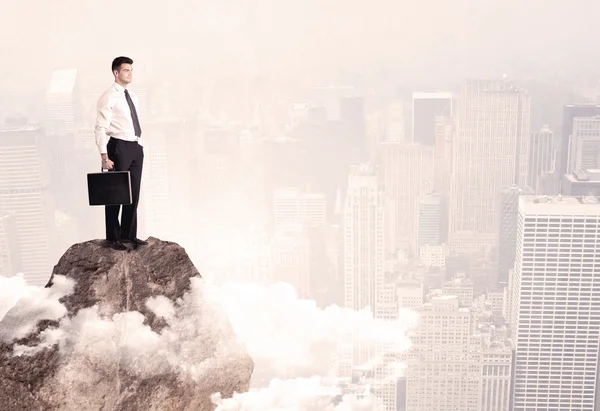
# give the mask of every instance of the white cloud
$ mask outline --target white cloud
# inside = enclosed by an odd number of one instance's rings
[[[216,411],[372,411],[374,407],[373,397],[358,399],[356,395],[346,395],[342,397],[342,401],[335,405],[332,400],[337,396],[341,396],[341,391],[337,388],[326,384],[318,377],[285,380],[275,379],[270,382],[268,387],[261,389],[253,389],[246,393],[236,394],[231,398],[223,399],[217,394],[212,396],[213,403],[217,405]]]
[[[405,332],[417,319],[415,312],[406,312],[396,321],[375,320],[368,311],[352,311],[333,306],[320,310],[313,301],[298,299],[291,285],[281,283],[269,286],[235,283],[216,286],[199,279],[192,279],[192,289],[176,305],[161,295],[146,302],[148,308],[165,319],[167,326],[159,333],[152,331],[139,312],[118,313],[109,318],[103,317],[98,306],[81,310],[71,318],[66,317],[66,308],[57,300],[73,290],[73,282],[56,276],[55,286],[48,289],[26,286],[21,279],[0,278],[0,309],[6,311],[18,300],[16,308],[5,320],[22,317],[28,319],[15,330],[17,336],[25,336],[41,318],[59,320],[59,328],[48,328],[41,336],[41,343],[36,347],[15,346],[15,355],[31,355],[41,348],[58,343],[61,354],[84,358],[83,362],[63,372],[65,381],[74,381],[88,371],[80,364],[109,365],[118,362],[135,374],[145,376],[174,371],[196,380],[210,376],[214,358],[237,357],[244,346],[256,364],[251,385],[257,388],[224,401],[215,396],[219,411],[242,410],[247,411],[256,410],[371,410],[372,406],[349,395],[335,408],[329,403],[334,388],[323,383],[321,378],[333,375],[338,347],[347,341],[353,330],[360,329],[362,338],[368,342],[387,344],[394,351],[405,351],[410,344]],[[222,338],[229,335],[227,317],[238,338],[238,342]],[[217,355],[207,354],[206,343],[218,349]],[[391,380],[395,373],[392,368]]]
[[[3,328],[9,330],[10,334],[0,331],[0,340],[18,339],[26,336],[34,330],[37,322],[43,319],[57,320],[66,314],[66,309],[58,300],[64,296],[72,292],[74,285],[73,281],[64,277],[55,277],[54,287],[46,288],[27,285],[22,276],[11,277],[7,278],[0,276],[0,318],[8,326]],[[8,313],[13,308],[15,309]]]
[[[395,321],[375,320],[368,311],[355,311],[333,306],[323,309],[318,308],[314,301],[298,299],[292,286],[282,283],[266,286],[252,284],[230,283],[222,286],[211,286],[211,298],[222,303],[235,331],[248,350],[255,363],[255,372],[252,378],[260,384],[273,378],[311,377],[317,375],[327,375],[331,367],[331,360],[340,345],[346,341],[355,329],[359,329],[364,340],[368,342],[388,343],[398,352],[404,351],[410,347],[410,341],[404,332],[417,321],[416,313],[409,311],[403,312],[403,316]]]
[[[163,297],[154,298],[147,301],[148,307],[166,319],[167,325],[159,334],[144,323],[144,316],[137,311],[118,313],[109,318],[101,317],[99,305],[83,309],[71,318],[65,316],[67,309],[57,300],[72,289],[72,281],[56,276],[56,286],[48,289],[33,288],[16,303],[15,308],[4,320],[26,319],[25,323],[19,325],[17,337],[26,336],[38,320],[45,319],[59,320],[58,328],[50,327],[40,334],[40,344],[33,346],[14,345],[14,355],[32,355],[44,348],[58,343],[62,355],[77,358],[85,358],[91,363],[100,365],[118,362],[121,366],[128,367],[130,372],[142,376],[149,376],[169,372],[177,372],[189,378],[196,380],[208,377],[215,358],[234,358],[242,354],[242,345],[224,338],[229,334],[226,330],[225,314],[216,307],[208,304],[208,300],[202,296],[205,291],[204,281],[192,278],[191,291],[184,296],[177,307]],[[7,299],[2,306],[9,306],[11,301]],[[75,379],[76,375],[68,377]]]

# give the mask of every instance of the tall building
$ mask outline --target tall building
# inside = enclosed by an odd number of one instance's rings
[[[398,143],[405,142],[405,120],[404,111],[405,109],[403,100],[394,99],[386,103],[384,135],[385,135],[384,141],[392,143]]]
[[[413,142],[431,146],[435,145],[436,133],[436,118],[442,116],[447,117],[453,115],[453,97],[452,93],[446,92],[415,92],[413,95],[413,117],[412,121],[413,137]]]
[[[531,134],[530,151],[528,173],[528,186],[532,188],[536,194],[543,194],[543,177],[551,174],[555,176],[555,159],[556,153],[554,147],[554,135],[548,126],[544,126],[540,131]]]
[[[600,285],[598,270],[600,263],[600,204],[596,198],[524,196],[519,199],[519,210],[516,263],[511,286],[510,321],[515,348],[515,369],[512,394],[513,411],[546,410],[594,411],[600,407],[597,396],[600,340],[600,303],[597,298]]]
[[[307,228],[300,224],[289,224],[278,227],[273,237],[272,250],[273,280],[278,281],[287,282],[293,286],[299,298],[305,299],[309,298],[310,288],[310,246]]]
[[[411,337],[412,347],[408,357],[407,366],[406,399],[406,411],[447,411],[451,410],[472,411],[480,411],[481,389],[481,351],[477,349],[477,339],[471,339],[472,315],[469,309],[459,307],[458,296],[442,296],[432,298],[420,311],[420,324]]]
[[[561,195],[572,196],[595,196],[600,197],[600,169],[576,170],[571,174],[563,174],[562,189]]]
[[[296,188],[284,188],[275,190],[274,197],[274,228],[282,227],[288,224],[300,224],[307,228],[324,228],[326,224],[326,201],[325,194],[321,193],[305,193]]]
[[[21,272],[20,258],[18,246],[16,220],[14,214],[3,214],[0,210],[0,276],[9,277],[18,273]]]
[[[437,193],[430,193],[422,196],[418,204],[417,213],[417,239],[419,254],[423,245],[436,246],[441,244],[442,205],[441,195]]]
[[[417,233],[416,215],[417,217],[419,200],[425,193],[430,192],[433,184],[433,147],[420,144],[404,143],[381,143],[379,147],[382,166],[382,179],[386,201],[387,212],[386,217],[386,245],[388,254],[398,250],[412,251],[416,255]]]
[[[77,69],[67,69],[63,70],[56,70],[52,72],[50,80],[46,90],[46,123],[45,128],[48,132],[60,134],[68,133],[72,133],[82,124],[83,110],[80,95],[80,91],[78,79],[79,74]]]
[[[478,246],[489,247],[488,241],[493,240],[497,222],[497,197],[501,188],[515,184],[521,186],[526,185],[529,140],[530,136],[530,96],[528,92],[511,84],[508,80],[466,80],[463,85],[459,102],[457,131],[453,145],[454,152],[450,202],[450,235],[451,243],[457,240],[464,242],[464,238],[481,239]]]
[[[419,324],[411,337],[413,345],[407,355],[406,391],[405,408],[400,408],[408,411],[509,411],[510,380],[512,369],[512,347],[505,337],[505,331],[492,325],[481,307],[461,307],[460,297],[447,288],[443,295],[435,295],[419,310],[421,318]],[[464,293],[468,287],[455,289],[459,293]]]
[[[456,129],[456,122],[454,117],[437,117],[435,125],[434,167],[434,190],[440,193],[447,198],[450,192],[451,183],[452,161],[452,143]]]
[[[482,362],[483,362],[483,368],[481,411],[506,411],[510,410],[510,395],[511,385],[512,363],[513,356],[512,351],[512,346],[504,342],[496,341],[492,341],[484,346]]]
[[[351,167],[346,198],[344,206],[344,272],[345,307],[355,310],[360,310],[370,307],[373,314],[377,313],[378,292],[383,284],[384,274],[384,215],[383,196],[379,188],[377,170],[371,164],[363,163],[362,164]],[[370,347],[359,345],[354,347],[353,365],[363,365],[372,359],[374,354],[374,347]]]
[[[529,187],[522,188],[515,186],[501,189],[499,202],[498,231],[498,281],[507,283],[509,271],[513,268],[516,254],[517,228],[519,198],[523,195],[529,195],[533,193]]]
[[[356,91],[353,86],[318,86],[310,88],[310,101],[311,105],[325,108],[326,119],[332,121],[339,121],[342,117],[342,108],[341,103],[343,99],[352,99]]]
[[[397,384],[396,377],[397,373],[398,351],[395,342],[376,342],[376,355],[377,361],[374,367],[373,373],[376,381],[373,388],[375,393],[382,401],[384,407],[381,411],[396,411],[397,407]],[[375,315],[376,318],[389,321],[394,321],[398,319],[397,276],[393,273],[386,273],[384,282],[378,292],[377,311]]]
[[[587,169],[596,169],[600,168],[600,115],[592,117],[578,117],[573,119],[573,129],[570,141],[569,164],[567,172],[571,173],[576,170]]]
[[[600,115],[600,105],[596,104],[575,104],[573,105],[565,105],[563,109],[562,130],[560,149],[560,158],[559,163],[557,166],[560,176],[568,172],[569,151],[570,143],[570,138],[573,132],[573,122],[576,117],[588,117],[598,115]]]
[[[54,208],[50,186],[49,160],[51,149],[43,128],[31,125],[0,129],[0,209],[15,216],[16,238],[14,243],[11,242],[10,247],[17,247],[25,280],[32,285],[45,285],[50,278],[52,267],[50,258],[52,251],[54,219]]]
[[[294,187],[277,189],[274,194],[273,217],[274,247],[280,247],[274,250],[274,275],[280,277],[293,266],[297,273],[292,276],[299,295],[303,298],[308,298],[323,287],[327,283],[323,277],[326,275],[328,259],[323,249],[326,226],[326,199],[324,193],[306,193]],[[302,255],[307,260],[295,262],[289,261],[282,265],[288,268],[279,269],[278,265],[277,253],[283,243],[287,244],[286,254],[294,253]],[[290,256],[287,260],[293,260]],[[310,280],[314,276],[315,281]]]
[[[369,152],[371,148],[367,145],[366,130],[365,102],[363,97],[346,97],[341,99],[340,104],[340,115],[346,137],[347,144],[353,146],[359,159],[364,161],[369,160],[371,153]]]
[[[172,201],[169,196],[171,189],[170,168],[168,148],[168,135],[160,130],[154,130],[154,124],[149,122],[145,127],[144,138],[148,143],[144,149],[144,175],[141,188],[140,203],[138,213],[140,234],[150,235],[160,238],[173,238],[173,214],[171,208]]]

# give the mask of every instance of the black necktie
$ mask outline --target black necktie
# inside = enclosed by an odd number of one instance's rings
[[[127,102],[130,108],[132,118],[134,127],[135,134],[137,137],[141,137],[141,128],[139,122],[139,120],[137,114],[136,109],[130,96],[127,89],[125,89],[125,94]]]

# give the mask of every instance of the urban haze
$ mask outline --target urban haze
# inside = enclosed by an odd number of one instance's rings
[[[98,97],[112,84],[111,61],[119,55],[133,58],[133,80],[128,88],[138,96],[145,155],[138,218],[138,237],[172,241],[184,247],[206,284],[206,295],[223,310],[255,365],[249,389],[226,399],[214,392],[216,411],[334,410],[369,411],[600,411],[600,52],[600,2],[543,0],[303,1],[271,0],[173,1],[3,0],[0,9],[0,320],[18,301],[49,312],[59,301],[43,289],[60,257],[74,244],[104,238],[104,207],[89,206],[86,174],[102,170],[95,135]],[[107,333],[122,339],[123,322],[92,317],[89,324],[109,324]],[[139,338],[140,353],[155,355],[148,340]],[[169,354],[186,367],[187,357],[171,348]],[[96,337],[82,333],[77,336],[86,343]],[[189,308],[192,315],[202,316],[202,309]],[[29,350],[16,345],[13,356]]]

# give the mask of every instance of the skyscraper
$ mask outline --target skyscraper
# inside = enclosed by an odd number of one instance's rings
[[[561,195],[572,196],[595,196],[600,197],[600,170],[596,169],[591,170],[576,170],[571,174],[563,174],[562,189]]]
[[[56,70],[52,72],[50,81],[46,90],[46,131],[60,134],[67,133],[72,133],[78,128],[81,123],[83,114],[83,108],[81,103],[77,69],[68,69],[64,70]]]
[[[377,285],[382,284],[384,264],[384,246],[383,228],[384,224],[383,205],[383,197],[379,189],[376,169],[371,164],[363,163],[350,169],[349,184],[344,209],[345,289],[345,307],[357,310],[370,306],[375,313]]]
[[[326,199],[324,193],[310,193],[302,192],[296,188],[281,188],[274,191],[274,228],[283,227],[288,224],[299,224],[307,228],[324,228],[326,223]]]
[[[408,361],[406,391],[406,411],[444,411],[448,410],[481,411],[481,397],[482,393],[481,382],[482,373],[480,344],[477,338],[471,338],[473,315],[469,308],[460,308],[458,296],[440,296],[433,298],[419,310],[421,319],[418,327],[411,336],[412,347],[408,355]]]
[[[555,158],[556,154],[554,148],[554,135],[548,126],[544,126],[540,131],[531,134],[530,151],[528,173],[528,185],[534,190],[535,194],[547,194],[542,192],[542,178],[555,172]]]
[[[438,245],[442,242],[440,237],[441,231],[440,229],[442,220],[442,205],[441,196],[437,193],[430,193],[421,197],[421,198],[418,204],[417,221],[417,240],[419,251],[420,252],[421,247],[425,245],[434,246]]]
[[[572,105],[565,105],[563,110],[562,135],[560,149],[560,161],[558,165],[559,174],[562,178],[562,175],[568,172],[568,162],[569,156],[570,136],[572,135],[574,118],[579,117],[588,117],[598,115],[600,115],[600,105],[596,104],[576,104]]]
[[[383,196],[379,189],[377,171],[372,165],[365,163],[351,167],[346,200],[344,206],[344,263],[345,279],[344,283],[345,297],[345,307],[355,310],[360,310],[370,307],[373,313],[377,313],[378,290],[383,286],[384,272],[384,217]],[[354,347],[353,364],[358,365],[364,364],[372,359],[375,347],[359,345]]]
[[[450,117],[453,112],[453,97],[452,93],[446,92],[415,92],[413,96],[413,142],[432,146],[435,144],[436,134],[436,118],[440,116]]]
[[[16,225],[16,220],[14,214],[3,214],[0,209],[0,276],[9,277],[18,273],[21,272],[20,258],[19,255]]]
[[[592,117],[578,117],[573,119],[573,129],[570,141],[569,152],[569,162],[567,172],[572,174],[575,170],[590,169],[596,169],[600,168],[600,115]]]
[[[49,166],[50,144],[47,140],[44,129],[33,124],[0,129],[0,209],[13,215],[16,221],[16,240],[9,246],[18,248],[22,269],[28,284],[35,285],[45,285],[50,278],[52,267],[50,259],[54,220],[54,208],[50,187]]]
[[[467,232],[469,238],[481,238],[481,246],[491,246],[483,242],[495,238],[489,235],[495,230],[497,219],[497,196],[501,188],[515,184],[522,186],[526,184],[530,125],[530,96],[528,92],[511,84],[508,80],[467,80],[463,84],[458,111],[458,125],[456,137],[453,143],[453,160],[450,203],[450,237],[463,238]]]
[[[523,195],[534,194],[528,186],[523,188],[515,186],[501,189],[499,202],[498,239],[498,281],[503,282],[507,282],[509,272],[513,267],[515,261],[519,197]]]
[[[380,143],[379,148],[382,161],[382,179],[386,201],[386,207],[388,212],[386,216],[387,221],[386,226],[387,231],[386,246],[388,252],[393,252],[400,249],[417,253],[416,247],[418,206],[421,195],[431,191],[434,176],[433,163],[433,147],[420,144],[404,143]]]
[[[600,276],[598,272],[600,261],[600,204],[596,198],[522,196],[519,201],[519,209],[516,262],[511,288],[510,320],[515,349],[515,368],[512,403],[514,411],[543,410],[593,411],[598,409],[597,387],[600,340],[600,302],[597,297],[600,292]]]

